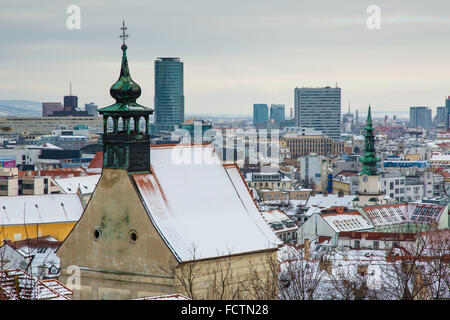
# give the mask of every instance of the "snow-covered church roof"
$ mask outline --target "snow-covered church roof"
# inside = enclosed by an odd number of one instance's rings
[[[133,178],[141,196],[151,220],[170,249],[181,262],[227,255],[258,251],[277,248],[281,242],[263,219],[237,167],[223,165],[211,145],[180,145],[176,146],[151,146],[151,174],[134,174]]]

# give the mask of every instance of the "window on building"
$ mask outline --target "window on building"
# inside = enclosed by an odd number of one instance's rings
[[[373,248],[375,249],[379,249],[379,241],[373,241]]]
[[[354,243],[354,248],[356,249],[360,249],[360,241],[359,240],[355,240]]]
[[[37,253],[45,253],[47,250],[47,248],[41,248],[43,247],[37,249]]]

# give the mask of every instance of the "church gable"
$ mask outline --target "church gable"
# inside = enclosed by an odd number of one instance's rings
[[[143,206],[126,170],[120,170],[104,169],[97,187],[81,218],[59,249],[57,253],[65,267],[72,265],[77,265],[81,267],[106,270],[118,270],[137,273],[146,273],[157,274],[164,273],[169,262],[174,258],[153,226]]]

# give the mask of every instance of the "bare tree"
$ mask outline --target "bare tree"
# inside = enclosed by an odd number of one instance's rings
[[[449,230],[439,230],[435,229],[428,232],[419,234],[418,240],[425,248],[423,257],[421,259],[422,280],[426,285],[427,291],[426,291],[428,299],[450,299],[450,232]]]
[[[278,267],[276,259],[269,255],[262,255],[265,257],[257,260],[245,255],[246,266],[243,266],[244,256],[238,255],[232,255],[230,251],[224,254],[217,254],[217,258],[208,261],[200,260],[196,255],[195,246],[192,251],[192,257],[189,261],[180,263],[173,261],[169,263],[170,267],[170,272],[173,276],[176,282],[182,289],[182,293],[193,299],[223,300],[248,299],[273,299],[277,298],[278,288]]]
[[[280,292],[280,298],[287,300],[312,300],[320,298],[319,286],[326,271],[317,261],[308,260],[309,258],[303,249],[293,247],[289,247],[286,257],[282,257],[284,261],[280,264],[280,274],[279,278]]]
[[[408,250],[400,246],[394,247],[387,259],[387,263],[382,266],[382,287],[383,299],[409,300],[450,298],[449,289],[449,230],[437,230],[435,225],[431,224],[424,228],[429,231],[416,233],[416,245]]]
[[[278,300],[279,282],[279,267],[276,255],[269,254],[264,257],[260,263],[252,259],[248,261],[248,272],[239,280],[239,291],[240,295],[249,298],[259,300]],[[262,271],[260,267],[264,268]]]
[[[328,273],[326,277],[329,285],[327,288],[328,298],[334,300],[377,300],[377,291],[369,284],[371,274],[369,271],[369,264],[357,261],[349,265],[335,267],[332,271]]]
[[[178,264],[178,263],[173,261],[169,261],[169,271],[176,281],[180,284],[183,289],[185,294],[191,299],[195,300],[197,298],[196,293],[194,286],[196,280],[200,277],[201,273],[200,267],[196,264],[194,262],[190,262]],[[192,257],[192,261],[195,261],[197,257],[196,256],[197,247],[193,244],[191,253]]]

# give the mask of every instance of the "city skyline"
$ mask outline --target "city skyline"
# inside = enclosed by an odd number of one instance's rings
[[[154,107],[154,60],[161,56],[177,56],[185,62],[185,114],[251,114],[253,104],[259,101],[275,101],[286,106],[287,111],[294,106],[294,87],[309,87],[338,86],[342,88],[342,106],[350,104],[352,113],[357,108],[361,111],[371,104],[376,115],[384,110],[407,115],[410,106],[420,105],[429,106],[435,116],[436,106],[442,106],[449,95],[447,73],[450,63],[447,58],[449,46],[443,40],[450,29],[450,22],[445,15],[450,5],[442,0],[425,9],[419,2],[400,1],[393,4],[383,0],[377,3],[381,10],[381,30],[369,30],[366,25],[368,1],[352,1],[343,8],[331,1],[324,1],[318,4],[293,1],[286,1],[274,8],[272,2],[243,2],[211,3],[203,1],[163,3],[157,6],[153,3],[122,2],[114,3],[81,1],[77,3],[81,11],[81,30],[69,30],[66,26],[68,2],[55,4],[48,1],[42,3],[6,1],[0,13],[0,24],[4,46],[0,63],[4,75],[0,81],[0,99],[18,99],[40,101],[60,101],[62,95],[68,93],[69,82],[73,84],[73,93],[80,98],[80,106],[93,101],[101,107],[112,103],[107,91],[117,71],[116,61],[120,56],[115,47],[120,40],[117,26],[124,18],[129,28],[129,58],[133,75],[143,88],[142,104]]]

